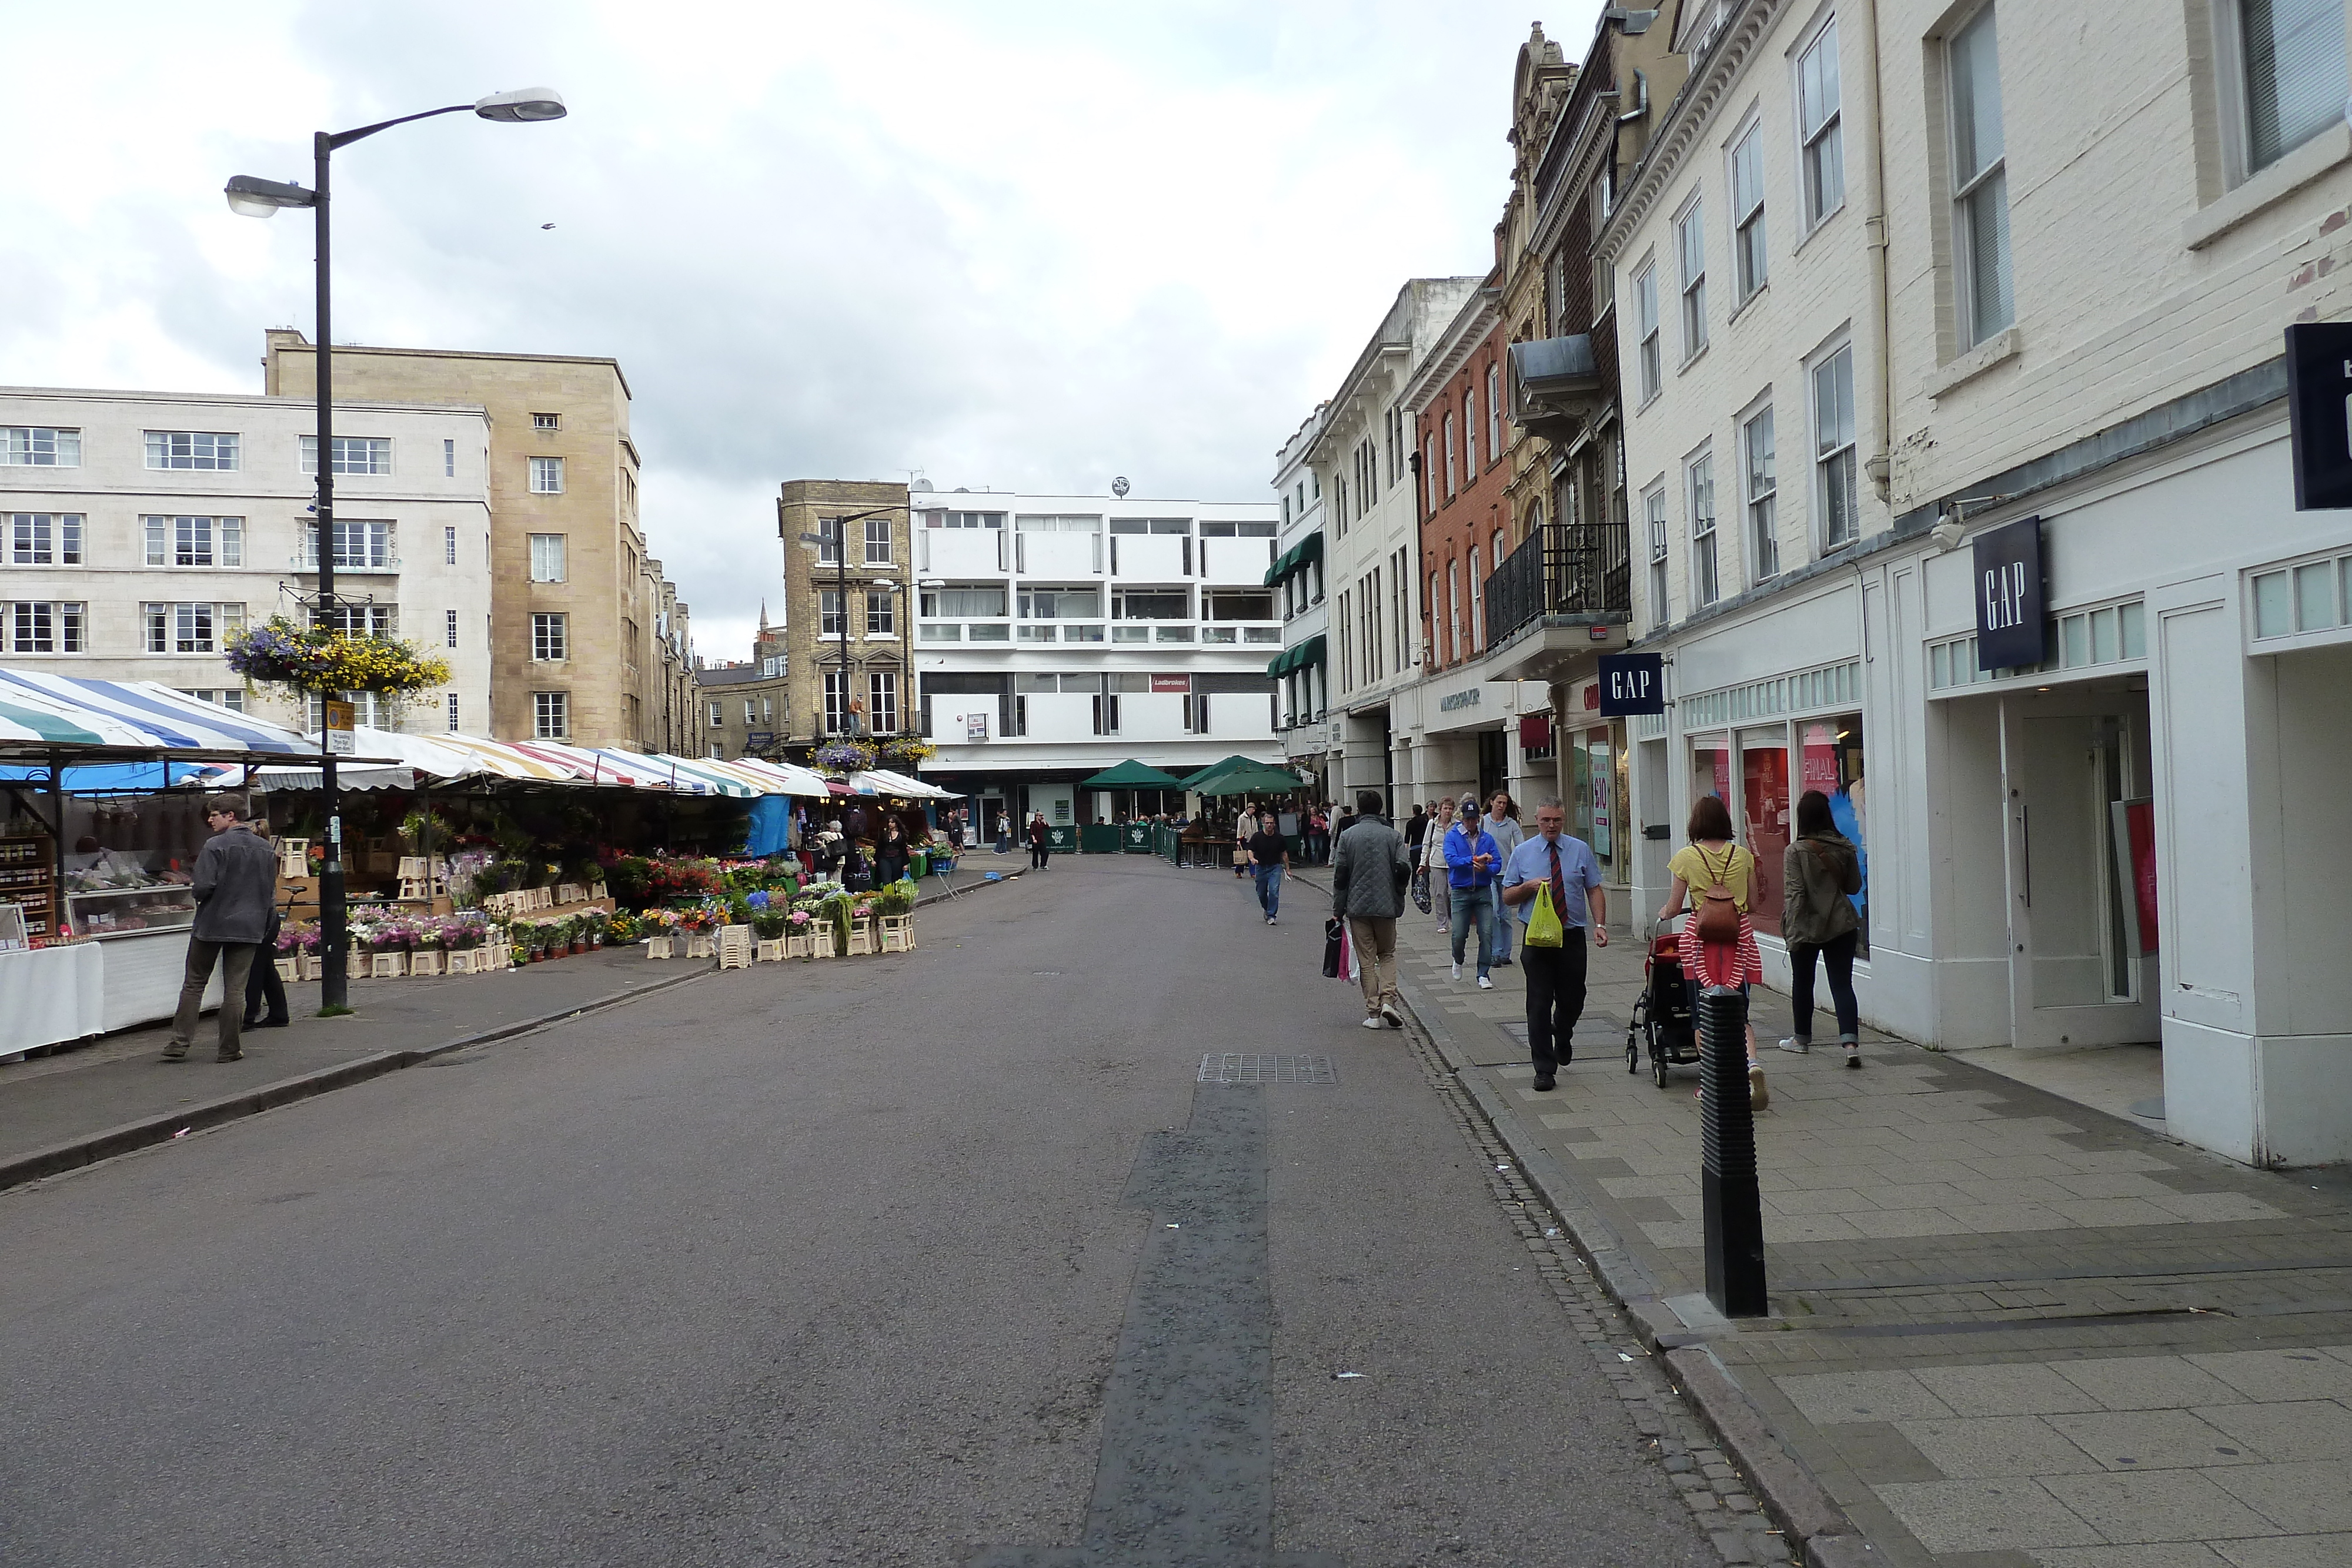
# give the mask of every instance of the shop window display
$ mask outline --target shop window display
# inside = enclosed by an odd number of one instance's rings
[[[184,929],[192,924],[196,908],[191,883],[196,853],[209,834],[201,814],[202,799],[190,795],[171,794],[140,797],[65,797],[66,824],[70,850],[64,857],[65,925],[77,935],[101,936],[143,931]]]
[[[1793,823],[1793,801],[1790,792],[1789,760],[1785,729],[1778,726],[1766,732],[1743,732],[1740,746],[1744,838],[1757,862],[1751,917],[1759,934],[1781,935],[1785,854]]]
[[[1798,725],[1800,747],[1799,790],[1819,789],[1829,798],[1832,813],[1839,831],[1855,845],[1864,880],[1862,892],[1851,896],[1862,921],[1858,954],[1867,956],[1870,944],[1867,821],[1864,768],[1864,749],[1862,716],[1857,713],[1822,720],[1802,720]]]

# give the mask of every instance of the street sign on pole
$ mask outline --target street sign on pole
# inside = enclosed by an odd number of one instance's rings
[[[355,708],[352,703],[330,699],[323,703],[323,728],[327,753],[336,756],[355,756],[356,752],[354,735]]]

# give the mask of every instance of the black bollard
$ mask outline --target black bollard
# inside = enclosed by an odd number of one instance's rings
[[[1699,1005],[1702,1048],[1702,1167],[1706,1295],[1727,1317],[1763,1316],[1769,1312],[1753,1119],[1745,1048],[1746,998],[1738,990],[1727,988],[1705,990]]]

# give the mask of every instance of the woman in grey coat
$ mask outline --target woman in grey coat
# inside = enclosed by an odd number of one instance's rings
[[[1859,1069],[1857,1006],[1851,976],[1859,939],[1860,921],[1850,895],[1862,891],[1859,852],[1836,829],[1825,794],[1812,789],[1799,799],[1796,813],[1797,835],[1784,851],[1784,904],[1782,928],[1792,967],[1793,1035],[1778,1042],[1780,1049],[1800,1054],[1810,1051],[1813,1009],[1813,981],[1816,955],[1824,960],[1847,1068]]]

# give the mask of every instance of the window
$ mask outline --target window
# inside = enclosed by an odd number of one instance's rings
[[[1774,472],[1775,444],[1773,412],[1768,405],[1742,425],[1741,441],[1748,546],[1754,580],[1760,582],[1779,574],[1776,516],[1777,488]]]
[[[1858,538],[1858,507],[1855,446],[1855,423],[1850,346],[1841,347],[1813,369],[1811,377],[1816,458],[1816,502],[1822,520],[1822,545],[1824,551],[1837,549]]]
[[[1760,124],[1751,125],[1733,147],[1730,166],[1730,184],[1734,230],[1735,277],[1738,302],[1744,304],[1768,279]]]
[[[77,429],[0,426],[0,465],[79,466],[80,463],[80,431]]]
[[[1474,546],[1469,552],[1468,570],[1471,612],[1470,648],[1475,653],[1484,649],[1483,593],[1483,580],[1479,549]]]
[[[849,716],[850,672],[835,668],[824,671],[824,733],[831,735],[846,733]]]
[[[1018,595],[1018,609],[1021,617],[1034,619],[1099,619],[1103,614],[1101,591],[1094,587],[1080,588],[1023,588]]]
[[[8,518],[7,561],[15,565],[83,565],[83,516],[77,514],[11,514]]]
[[[535,612],[531,615],[532,659],[537,662],[561,661],[567,658],[567,616],[563,613]]]
[[[443,442],[444,477],[456,477],[455,447],[454,438],[445,438]]]
[[[708,716],[709,727],[717,730],[724,727],[723,706],[719,700],[713,700],[708,703]]]
[[[566,580],[566,534],[531,534],[530,538],[530,580],[537,582],[562,582]]]
[[[927,619],[1002,618],[1007,614],[1008,594],[1003,587],[978,586],[924,589],[920,595],[920,614]]]
[[[846,621],[843,594],[836,589],[819,590],[819,635],[824,637],[839,637],[846,632]]]
[[[1202,538],[1257,538],[1272,539],[1276,536],[1277,525],[1272,522],[1202,520],[1197,528]],[[1064,519],[1064,521],[1091,523],[1092,519]],[[1028,519],[1024,519],[1024,526],[1027,526]]]
[[[1477,447],[1477,393],[1475,387],[1465,391],[1463,401],[1463,414],[1465,454],[1465,483],[1474,482],[1478,468]]]
[[[2347,92],[2343,0],[2231,0],[2236,59],[2235,86],[2240,95],[2238,134],[2242,138],[2240,179],[2263,168],[2330,125],[2344,108]]]
[[[1843,206],[1844,197],[1842,140],[1841,96],[1836,24],[1833,16],[1800,54],[1797,71],[1805,227],[1810,230]]]
[[[358,636],[390,637],[396,633],[396,606],[339,601],[331,612],[322,614],[315,606],[309,610],[306,618],[310,625],[327,625],[342,633]]]
[[[242,567],[243,563],[243,518],[237,517],[149,517],[143,518],[146,565],[185,568]]]
[[[446,526],[444,530],[445,538],[445,565],[457,565],[457,531],[455,526]]]
[[[557,495],[564,493],[564,458],[550,456],[531,456],[529,460],[530,489],[532,494]],[[550,695],[560,695],[563,694],[546,694]]]
[[[867,674],[867,711],[869,732],[877,735],[894,735],[898,729],[898,675],[896,672],[876,671]]]
[[[362,728],[388,729],[394,727],[390,698],[374,692],[358,691],[342,694],[353,707],[353,722]],[[323,727],[325,696],[312,693],[306,703],[307,728],[314,732]]]
[[[390,475],[393,471],[392,442],[387,438],[344,436],[332,436],[332,469],[334,475]],[[300,436],[300,469],[304,474],[317,474],[317,436]]]
[[[446,611],[445,639],[446,646],[455,648],[458,646],[459,624],[459,612],[456,610],[452,609]]]
[[[825,518],[820,517],[817,528],[818,538],[817,545],[818,560],[820,564],[838,566],[842,563],[842,520],[837,517]]]
[[[398,565],[394,550],[394,526],[391,521],[357,519],[333,522],[334,563],[338,570],[393,570]],[[302,536],[302,570],[315,570],[318,565],[316,527],[306,527]]]
[[[873,591],[866,593],[866,633],[869,636],[896,636],[895,594],[885,591]]]
[[[1648,538],[1650,596],[1653,629],[1665,627],[1669,619],[1669,554],[1665,494],[1662,485],[1644,492],[1643,499]]]
[[[1487,433],[1489,461],[1494,461],[1502,451],[1500,365],[1498,361],[1488,364],[1486,380]]]
[[[889,564],[892,559],[890,518],[886,516],[865,518],[865,559],[867,564]]]
[[[1433,516],[1438,507],[1436,443],[1435,436],[1432,434],[1424,437],[1424,458],[1423,465],[1423,486],[1424,493],[1424,511]]]
[[[1687,466],[1687,493],[1693,549],[1691,593],[1695,608],[1713,604],[1720,596],[1719,565],[1716,528],[1716,511],[1711,453],[1693,459]]]
[[[152,469],[234,471],[239,467],[239,437],[235,433],[145,432],[146,466]]]
[[[533,413],[531,416],[534,432],[552,432],[562,430],[562,416],[560,413]]]
[[[1634,279],[1634,311],[1639,346],[1640,396],[1643,404],[1658,395],[1662,386],[1662,363],[1656,267],[1654,261],[1643,266]]]
[[[83,633],[88,620],[85,602],[16,601],[0,607],[5,622],[0,622],[0,631],[5,631],[7,652],[14,653],[79,653],[87,651]]]
[[[460,726],[459,697],[456,693],[447,694],[446,701],[446,727],[449,733],[457,733]]]
[[[1706,347],[1706,288],[1703,204],[1695,199],[1676,222],[1676,239],[1681,292],[1682,357],[1686,361]]]
[[[245,693],[242,688],[178,688],[184,695],[233,711],[243,712]]]
[[[924,523],[927,528],[959,529],[1003,528],[1005,514],[994,513],[935,511],[924,514]]]
[[[2003,138],[1994,6],[1987,5],[1948,40],[1946,51],[1950,80],[1953,230],[1958,275],[1957,308],[1964,346],[1974,346],[2005,329],[2013,319]]]
[[[1459,664],[1463,657],[1463,622],[1460,594],[1460,563],[1458,559],[1450,559],[1447,565],[1447,596],[1449,610],[1451,663]]]
[[[218,652],[220,640],[239,631],[243,626],[244,606],[239,604],[150,602],[142,605],[145,651],[152,653],[211,653]]]
[[[1444,420],[1444,479],[1445,494],[1449,500],[1457,493],[1456,447],[1455,441],[1454,415],[1449,411]]]
[[[533,704],[534,738],[565,740],[571,734],[568,692],[551,691],[536,691],[531,694]]]

